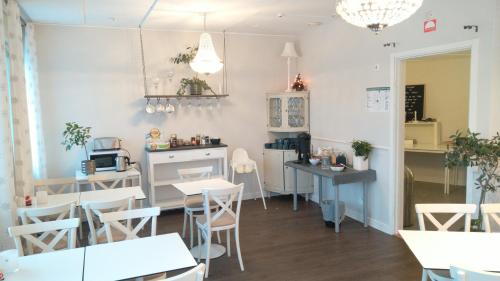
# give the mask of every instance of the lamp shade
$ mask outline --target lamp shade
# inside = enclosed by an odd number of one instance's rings
[[[190,67],[196,72],[206,74],[212,74],[222,70],[223,64],[215,51],[211,36],[206,32],[201,34],[199,43],[198,50],[194,59],[190,63]]]
[[[285,46],[281,55],[283,57],[298,57],[298,55],[295,49],[294,43],[292,42],[287,42],[286,41]]]

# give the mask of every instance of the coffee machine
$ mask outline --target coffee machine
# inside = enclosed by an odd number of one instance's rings
[[[298,154],[298,162],[300,163],[307,164],[310,158],[311,154],[310,148],[311,144],[311,135],[307,133],[300,133],[297,137],[296,151]]]

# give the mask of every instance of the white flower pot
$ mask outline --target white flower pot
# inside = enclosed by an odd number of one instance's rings
[[[354,156],[353,159],[353,168],[356,170],[368,170],[369,168],[368,158],[366,160],[364,156]]]

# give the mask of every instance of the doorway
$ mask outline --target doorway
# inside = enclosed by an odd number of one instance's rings
[[[406,136],[405,126],[407,118],[411,120],[411,116],[406,116],[406,102],[407,71],[411,70],[411,66],[407,64],[412,61],[419,61],[434,57],[443,56],[467,56],[469,61],[468,103],[466,106],[468,110],[466,126],[473,131],[477,128],[476,120],[477,104],[478,47],[480,41],[477,39],[474,40],[415,50],[394,54],[391,57],[391,87],[393,94],[391,109],[391,136],[390,159],[390,184],[393,196],[391,202],[391,208],[393,211],[393,221],[394,233],[396,234],[399,229],[403,229],[404,209],[404,201],[405,151],[405,139],[413,139],[410,137]],[[469,176],[470,171],[458,173],[455,177],[454,171],[450,171],[450,185],[449,190],[451,195],[452,190],[456,191],[457,186],[464,185],[464,178]],[[471,202],[471,189],[473,188],[471,184],[467,184],[465,190],[465,202]],[[420,121],[424,118],[425,108],[412,113],[413,117]],[[444,166],[441,161],[442,180],[441,187],[434,190],[439,189],[445,197],[444,184]],[[440,135],[435,144],[446,145]],[[408,86],[422,85],[414,81]],[[448,136],[446,130],[442,135],[445,140]],[[416,136],[427,134],[417,131]],[[463,195],[456,200],[463,200]],[[448,104],[448,110],[453,108]],[[425,98],[425,86],[424,88],[424,100]],[[434,187],[428,187],[429,190]],[[413,221],[414,226],[417,223]]]
[[[414,205],[422,203],[455,203],[462,204],[466,202],[466,168],[458,167],[449,169],[445,167],[445,153],[449,150],[450,136],[459,131],[464,132],[468,131],[470,68],[470,50],[406,59],[404,62],[405,66],[405,94],[404,142],[404,180],[403,225],[404,229],[419,229]],[[453,214],[444,214],[435,217],[442,222],[448,220]],[[452,227],[459,229],[464,226],[461,220]]]

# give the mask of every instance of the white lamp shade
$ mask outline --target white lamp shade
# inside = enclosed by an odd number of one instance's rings
[[[286,41],[285,46],[281,55],[283,57],[298,57],[298,55],[295,49],[294,43],[292,42],[287,42]]]
[[[211,36],[206,32],[201,34],[199,44],[198,50],[194,59],[190,63],[190,67],[196,72],[206,74],[212,74],[222,70],[223,64],[215,51]]]

